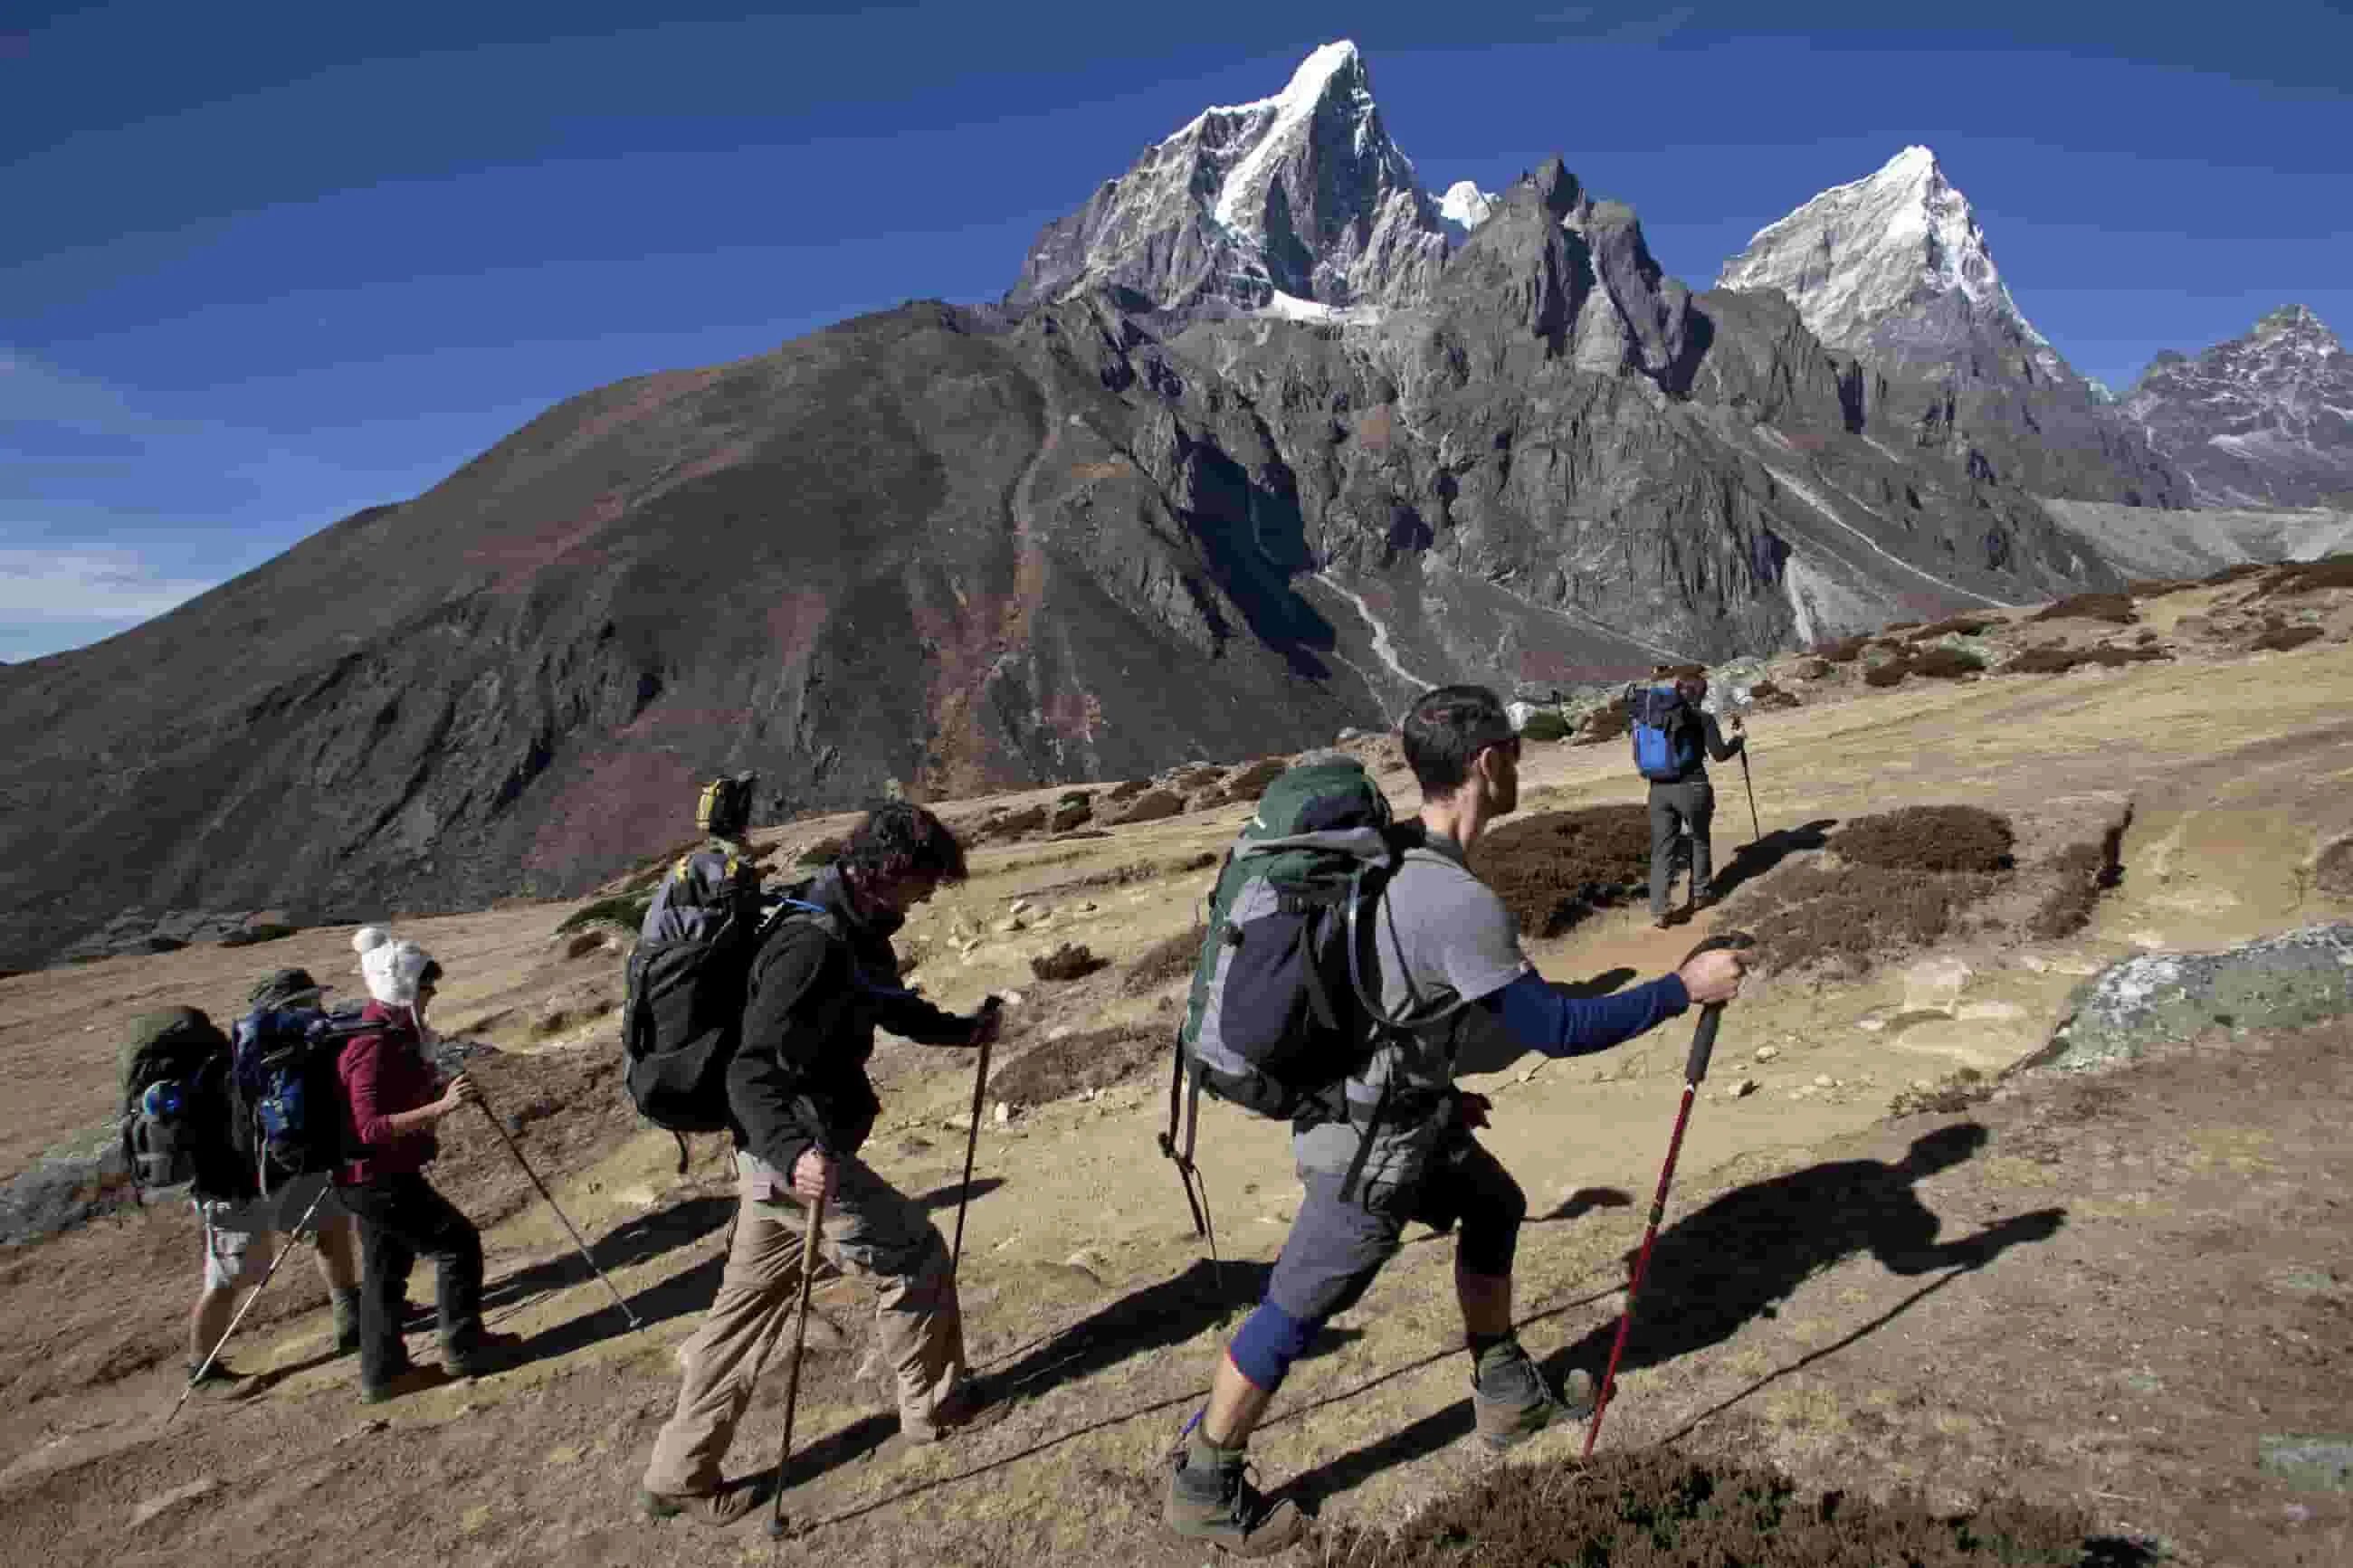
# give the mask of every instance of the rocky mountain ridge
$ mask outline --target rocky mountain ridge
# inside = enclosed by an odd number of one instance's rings
[[[2322,321],[2305,305],[2289,304],[2267,313],[2243,336],[2211,347],[2194,358],[2179,353],[2161,353],[2121,401],[2123,415],[2142,431],[2149,446],[2187,474],[2202,505],[2353,508],[2353,356]]]

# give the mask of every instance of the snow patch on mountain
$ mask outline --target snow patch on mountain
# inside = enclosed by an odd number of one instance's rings
[[[1482,191],[1474,181],[1462,180],[1450,186],[1437,203],[1438,215],[1446,227],[1450,239],[1458,245],[1488,218],[1502,198],[1497,194]]]

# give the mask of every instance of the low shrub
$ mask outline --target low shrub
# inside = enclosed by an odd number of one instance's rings
[[[1166,1030],[1125,1026],[1082,1032],[1038,1045],[991,1075],[990,1098],[1018,1104],[1041,1105],[1091,1089],[1106,1089],[1159,1065],[1164,1067],[1171,1045]]]
[[[2095,593],[2074,595],[2057,601],[2029,616],[2028,621],[2042,622],[2061,619],[2090,619],[2120,626],[2134,624],[2137,619],[2129,595],[2116,593]]]
[[[1915,643],[1929,642],[1945,636],[1955,635],[1974,637],[2003,623],[1997,617],[1959,615],[1930,624],[1912,633],[1908,640]]]
[[[2200,580],[2200,585],[2211,586],[2225,585],[2264,574],[2273,569],[2267,564],[2257,563],[2242,563],[2222,569]]]
[[[1176,980],[1191,976],[1207,936],[1206,925],[1197,923],[1154,944],[1130,964],[1122,979],[1123,989],[1130,994],[1146,994]]]
[[[1092,819],[1092,808],[1082,794],[1077,800],[1063,800],[1053,808],[1048,823],[1051,830],[1058,833],[1083,826]]]
[[[2258,596],[2297,594],[2331,589],[2353,589],[2353,553],[2339,553],[2310,562],[2294,563],[2284,566],[2263,586]]]
[[[2289,626],[2268,629],[2253,639],[2249,645],[2251,651],[2289,651],[2319,639],[2325,635],[2322,627],[2311,626]]]
[[[1761,710],[1771,710],[1794,709],[1801,706],[1800,700],[1794,693],[1768,679],[1759,679],[1750,689],[1749,695],[1753,705]]]
[[[2125,592],[2137,600],[2162,596],[2199,585],[2193,582],[2183,580],[2137,580],[2127,583]]]
[[[1990,873],[2010,868],[2014,834],[2008,817],[1972,805],[1915,805],[1852,820],[1831,837],[1830,847],[1850,864],[1910,871]]]
[[[1525,742],[1556,742],[1567,738],[1571,728],[1567,720],[1556,710],[1545,709],[1531,714],[1528,720],[1520,729],[1519,733]]]
[[[1108,966],[1110,961],[1099,958],[1085,945],[1064,942],[1049,952],[1032,957],[1029,963],[1033,977],[1042,982],[1068,982],[1082,978]]]
[[[2339,898],[2353,898],[2353,837],[2341,837],[2322,849],[2316,858],[2314,878],[2316,885],[2322,891]]]
[[[1905,660],[1892,660],[1871,668],[1864,674],[1864,684],[1873,688],[1888,688],[1900,684],[1908,671],[1908,666]]]
[[[619,925],[633,933],[640,930],[651,901],[650,896],[621,895],[590,903],[565,918],[555,929],[558,934],[597,924]]]
[[[1113,785],[1103,797],[1106,802],[1113,803],[1123,802],[1143,793],[1152,785],[1148,779],[1131,779]]]
[[[1831,662],[1821,658],[1809,658],[1797,667],[1796,673],[1801,679],[1817,680],[1828,678],[1832,672]]]
[[[2084,666],[2116,668],[2128,664],[2169,659],[2171,656],[2162,646],[2153,645],[2130,648],[2099,647],[2071,649],[2053,645],[2037,645],[2028,648],[2000,667],[2000,674],[2062,674]]]
[[[1630,717],[1622,693],[1607,705],[1587,713],[1575,730],[1571,743],[1581,745],[1599,743],[1624,737],[1629,731]]]
[[[1482,837],[1471,859],[1472,869],[1505,901],[1527,938],[1559,935],[1598,908],[1613,906],[1648,886],[1650,841],[1647,806],[1625,803],[1544,814],[1499,827]]]
[[[1922,622],[1916,619],[1905,619],[1886,623],[1881,629],[1883,634],[1916,628],[1922,626]]]
[[[1975,1564],[2143,1566],[2156,1556],[2133,1543],[2094,1536],[2088,1512],[2003,1498],[1981,1503],[1972,1512],[1939,1514],[1913,1491],[1883,1501],[1841,1489],[1811,1497],[1781,1472],[1659,1446],[1606,1452],[1590,1461],[1511,1466],[1430,1503],[1393,1532],[1357,1525],[1334,1526],[1317,1560],[1330,1568],[1662,1568],[1673,1563],[1737,1568],[1802,1564],[1809,1568],[1973,1568]]]
[[[267,922],[228,933],[218,941],[217,945],[224,948],[239,948],[284,939],[297,934],[298,928],[289,924]]]
[[[2063,849],[2053,860],[2054,885],[2027,923],[2028,933],[2040,940],[2059,940],[2074,934],[2089,923],[2101,895],[2122,880],[2121,841],[2129,821],[2128,816],[2097,840],[2075,843]]]
[[[1910,673],[1928,679],[1955,679],[1981,673],[1985,668],[1984,660],[1964,650],[1940,646],[1916,649],[1909,658]]]
[[[1898,1092],[1890,1102],[1889,1114],[1897,1118],[1916,1114],[1948,1115],[1965,1111],[1990,1099],[1995,1087],[1975,1069],[1964,1066],[1926,1089],[1909,1088]]]
[[[1853,662],[1871,640],[1870,634],[1858,634],[1849,637],[1818,645],[1810,651],[1829,664],[1844,664]]]
[[[1865,865],[1840,868],[1805,865],[1787,867],[1741,892],[1736,913],[1726,916],[1756,936],[1755,962],[1772,971],[1791,971],[1826,963],[1861,973],[1881,958],[1936,942],[1952,930],[1958,915],[1993,892],[2001,883],[1998,876],[1964,873],[1924,874],[1916,869]]]

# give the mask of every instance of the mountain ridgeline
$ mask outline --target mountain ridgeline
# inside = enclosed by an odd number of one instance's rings
[[[1891,353],[1876,328],[1826,337],[1802,284],[1741,270],[1698,294],[1661,271],[1630,206],[1597,197],[1556,157],[1496,197],[1434,204],[1386,134],[1353,47],[1319,49],[1277,99],[1204,113],[1042,234],[1001,304],[915,304],[845,322],[742,362],[620,382],[563,403],[415,500],[362,513],[132,633],[0,674],[0,715],[17,742],[0,771],[0,963],[40,962],[167,910],[281,908],[305,920],[476,906],[512,892],[572,893],[687,837],[694,782],[720,770],[759,770],[758,819],[906,791],[936,797],[1023,783],[1133,776],[1191,756],[1237,758],[1304,748],[1349,725],[1384,725],[1421,685],[1468,679],[1529,694],[1990,603],[2023,603],[2121,580],[2037,498],[2146,502],[2188,496],[2186,482],[1978,289],[1938,289],[1933,255],[1882,310],[1954,329],[1951,357]]]

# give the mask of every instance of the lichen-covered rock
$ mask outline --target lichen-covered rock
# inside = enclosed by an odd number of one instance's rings
[[[2353,1012],[2353,922],[2307,927],[2212,954],[2147,954],[2111,965],[2077,991],[2071,1014],[2037,1063],[2070,1071],[2140,1056],[2151,1045],[2189,1038],[2210,1027],[2287,1027]]]

